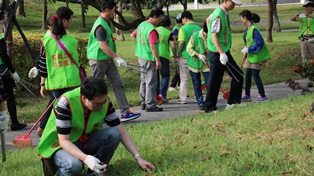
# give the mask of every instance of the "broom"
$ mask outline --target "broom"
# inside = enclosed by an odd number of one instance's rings
[[[13,139],[13,141],[12,141],[15,146],[15,147],[19,148],[23,148],[32,147],[32,140],[30,136],[31,133],[41,120],[47,113],[47,112],[52,110],[52,107],[56,99],[46,108],[46,110],[44,112],[39,118],[28,132],[28,133],[20,135]]]

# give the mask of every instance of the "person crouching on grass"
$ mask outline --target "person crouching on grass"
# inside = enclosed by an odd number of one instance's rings
[[[97,175],[105,172],[107,166],[119,144],[121,141],[125,147],[133,156],[143,170],[154,170],[155,166],[141,157],[130,135],[122,125],[117,115],[108,95],[108,88],[103,79],[91,77],[84,80],[81,87],[77,88],[62,95],[55,103],[53,111],[50,116],[45,129],[40,140],[37,151],[43,162],[43,166],[47,165],[48,161],[59,175],[80,175],[84,167],[85,163],[88,167],[87,175]],[[103,128],[103,121],[110,127]],[[44,168],[45,176],[47,170]]]
[[[253,101],[258,102],[267,100],[264,89],[262,81],[259,74],[262,66],[265,65],[266,60],[270,57],[270,53],[260,33],[260,32],[255,23],[257,23],[260,21],[260,17],[256,14],[252,13],[248,10],[243,10],[239,15],[244,25],[247,26],[246,32],[244,34],[245,47],[240,51],[245,55],[247,55],[245,65],[246,69],[245,86],[245,93],[242,97],[242,101],[246,101],[251,100],[250,92],[252,75],[258,89],[259,96]]]

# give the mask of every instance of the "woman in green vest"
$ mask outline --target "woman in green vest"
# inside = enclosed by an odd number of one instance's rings
[[[58,39],[64,46],[76,63],[76,64],[80,65],[78,55],[77,49],[78,41],[74,38],[66,33],[63,23],[61,23],[59,18],[56,14],[55,16],[50,17],[51,31],[51,35],[46,36],[42,39],[43,45],[45,49],[45,58],[42,58],[41,61],[46,63],[46,67],[41,69],[47,69],[47,74],[41,74],[41,81],[40,85],[41,87],[40,92],[43,97],[47,96],[46,95],[46,90],[50,90],[55,98],[57,98],[64,93],[75,88],[80,86],[81,82],[78,68],[71,62],[70,58],[63,49],[59,46],[58,41],[54,39],[52,35],[55,35]],[[42,71],[39,72],[42,73]]]
[[[244,36],[245,46],[240,52],[247,55],[245,65],[246,69],[245,86],[245,93],[242,97],[242,101],[246,101],[251,100],[250,90],[251,86],[251,81],[252,76],[257,86],[259,95],[254,101],[257,102],[263,101],[267,99],[262,81],[260,77],[260,72],[261,68],[265,63],[268,58],[270,58],[270,54],[268,49],[261,35],[259,30],[255,24],[260,21],[260,17],[256,14],[252,13],[248,10],[244,10],[239,14],[243,23],[247,28]]]
[[[163,102],[168,103],[167,95],[167,91],[169,82],[170,74],[170,70],[169,65],[171,57],[170,52],[170,48],[173,54],[174,53],[176,52],[175,47],[175,45],[172,33],[168,28],[170,27],[171,23],[169,16],[165,15],[164,15],[159,25],[156,29],[159,35],[159,45],[158,49],[160,61],[163,67],[159,70],[157,70],[157,82],[156,95],[160,97]],[[162,77],[161,81],[161,85],[160,82],[160,76]]]

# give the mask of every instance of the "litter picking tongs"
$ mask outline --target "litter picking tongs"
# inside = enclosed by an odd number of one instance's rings
[[[19,83],[31,94],[35,97],[37,96],[25,85],[25,81],[21,79],[20,79]]]
[[[147,69],[144,67],[143,67],[136,65],[131,64],[127,64],[127,68],[140,72],[146,74],[147,73]]]

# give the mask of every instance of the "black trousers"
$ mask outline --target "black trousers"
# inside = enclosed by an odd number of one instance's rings
[[[233,58],[229,51],[225,53],[228,57],[228,61],[229,60],[226,65],[222,65],[220,61],[220,55],[219,53],[209,52],[210,67],[209,78],[207,88],[205,103],[205,112],[212,111],[217,109],[216,104],[217,106],[217,102],[219,91],[225,71],[227,72],[230,77],[232,77],[232,79],[230,85],[230,93],[227,104],[239,104],[241,103],[241,99],[243,84],[243,73]]]

